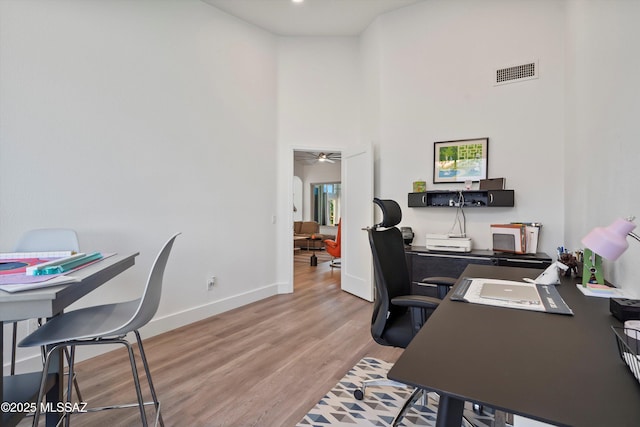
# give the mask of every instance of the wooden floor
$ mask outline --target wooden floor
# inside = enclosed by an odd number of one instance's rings
[[[145,340],[145,346],[156,387],[162,403],[162,413],[166,426],[294,426],[353,365],[365,355],[394,362],[402,350],[378,346],[370,337],[371,304],[340,290],[340,269],[330,269],[328,254],[318,250],[318,267],[310,267],[308,251],[295,252],[294,293],[272,297]],[[78,374],[84,400],[91,406],[136,401],[125,351],[116,350],[78,364]],[[137,408],[75,415],[75,426],[133,426],[141,424]],[[148,416],[154,416],[149,407]]]

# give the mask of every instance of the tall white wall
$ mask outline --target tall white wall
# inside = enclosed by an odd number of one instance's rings
[[[276,293],[276,253],[267,249],[277,233],[271,217],[276,213],[276,45],[275,37],[197,0],[167,1],[34,1],[2,0],[0,10],[0,250],[8,251],[24,230],[42,227],[71,227],[78,231],[83,249],[123,253],[140,251],[135,267],[82,300],[78,306],[124,300],[139,295],[159,246],[175,231],[181,231],[168,265],[160,310],[146,333],[160,332],[263,297]],[[219,278],[215,290],[206,291],[206,278],[214,274]]]
[[[278,43],[278,137],[279,143],[299,147],[342,147],[353,143],[359,139],[359,113],[358,84],[360,77],[358,39],[354,37],[281,37]]]
[[[640,33],[637,21],[640,16],[640,2],[621,0],[568,1],[567,42],[567,111],[564,179],[566,184],[566,242],[571,247],[581,247],[580,240],[594,227],[608,225],[617,218],[640,214],[640,200],[638,196],[638,162],[640,158],[640,132],[637,127],[640,114],[640,86],[636,78],[640,73]],[[633,297],[640,298],[639,268],[640,244],[629,238],[630,248],[615,262],[605,262],[605,277]]]
[[[278,277],[282,292],[293,291],[292,276],[293,263],[291,257],[292,222],[291,201],[291,177],[293,173],[293,149],[320,150],[331,152],[339,152],[359,142],[360,134],[360,64],[359,41],[357,37],[280,37],[278,41],[278,152],[279,163],[277,191],[280,221],[278,227]]]
[[[429,190],[463,188],[462,184],[432,184],[433,168],[433,142],[489,136],[489,177],[506,177],[507,188],[516,190],[515,208],[465,209],[468,235],[472,238],[475,249],[491,248],[490,224],[515,221],[539,221],[544,223],[540,248],[552,256],[564,233],[563,160],[564,118],[564,3],[560,1],[526,1],[522,2],[457,0],[423,2],[382,15],[363,35],[363,71],[368,91],[363,98],[379,102],[378,108],[368,105],[366,119],[378,125],[371,134],[380,138],[377,142],[375,195],[398,200],[403,208],[403,225],[412,226],[416,235],[415,244],[424,244],[426,233],[447,233],[454,223],[455,210],[442,208],[408,208],[406,199],[414,180],[425,179]],[[531,61],[539,61],[540,77],[535,80],[500,86],[493,86],[495,69]],[[378,64],[377,77],[368,74]]]

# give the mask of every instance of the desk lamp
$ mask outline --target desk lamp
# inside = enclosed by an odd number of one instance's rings
[[[602,262],[600,256],[612,261],[616,260],[629,247],[626,237],[631,235],[635,240],[640,241],[640,237],[632,231],[637,225],[633,223],[634,217],[630,217],[625,219],[619,218],[607,227],[596,227],[582,239],[582,243],[585,245],[583,279],[583,285],[596,283],[600,284],[604,284],[604,280],[602,270]]]

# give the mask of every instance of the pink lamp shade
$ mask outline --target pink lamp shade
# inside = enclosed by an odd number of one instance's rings
[[[629,246],[626,238],[636,226],[633,222],[623,219],[618,219],[610,225],[606,227],[596,227],[581,240],[583,244],[594,252],[609,260],[616,260]]]

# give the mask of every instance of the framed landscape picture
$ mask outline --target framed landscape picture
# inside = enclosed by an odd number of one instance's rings
[[[488,138],[473,139],[449,141],[437,142],[434,143],[434,166],[433,183],[450,183],[470,181],[479,181],[487,178],[488,152]]]

